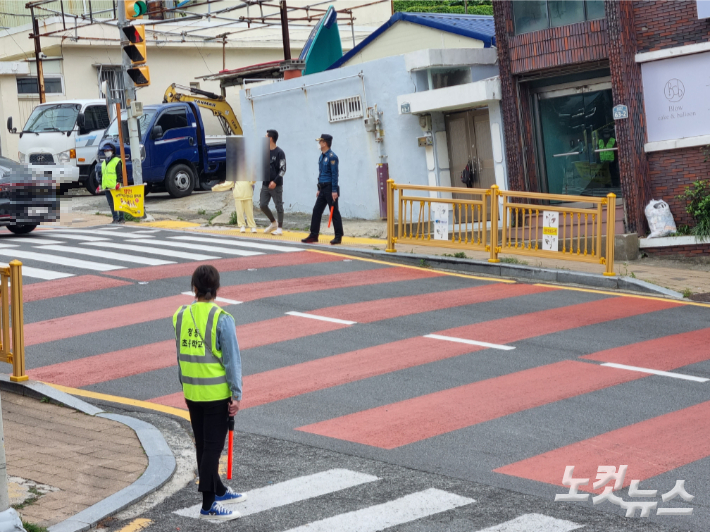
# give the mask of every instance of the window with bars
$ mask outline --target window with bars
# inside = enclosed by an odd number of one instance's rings
[[[355,96],[327,102],[328,108],[329,122],[336,122],[363,117],[363,109],[360,96]]]

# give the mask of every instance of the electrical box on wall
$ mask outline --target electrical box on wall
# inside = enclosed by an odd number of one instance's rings
[[[433,146],[433,139],[431,135],[428,135],[420,137],[417,138],[419,148],[420,147]]]

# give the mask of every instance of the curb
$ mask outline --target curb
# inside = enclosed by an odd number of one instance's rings
[[[148,458],[148,466],[142,475],[134,483],[71,517],[49,528],[48,532],[81,532],[95,527],[98,522],[120,511],[161,487],[171,478],[176,468],[176,462],[173,454],[159,430],[147,422],[123,415],[108,413],[97,407],[43,383],[35,381],[20,383],[11,382],[8,375],[0,374],[0,390],[40,399],[46,397],[58,403],[86,414],[112,420],[123,424],[134,430]]]
[[[634,278],[617,276],[612,277],[591,273],[539,268],[523,265],[500,263],[492,263],[470,259],[459,259],[451,257],[447,257],[405,253],[392,253],[376,250],[365,250],[356,248],[338,247],[335,251],[344,254],[357,257],[375,259],[388,262],[416,266],[421,266],[421,262],[425,261],[432,268],[487,275],[493,277],[503,277],[542,282],[579,285],[599,289],[613,289],[653,295],[676,299],[683,299],[683,295],[675,291]]]

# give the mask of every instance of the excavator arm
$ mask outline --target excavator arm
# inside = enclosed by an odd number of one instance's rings
[[[167,89],[164,95],[163,103],[186,102],[191,102],[201,108],[210,110],[214,116],[218,118],[223,129],[226,135],[242,135],[243,131],[232,108],[224,98],[213,93],[190,87],[175,84],[171,84]],[[176,88],[189,91],[190,95],[177,92]]]

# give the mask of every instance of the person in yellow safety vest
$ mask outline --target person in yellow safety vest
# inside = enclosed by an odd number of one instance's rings
[[[599,139],[598,144],[600,150],[609,150],[615,147],[616,139],[607,132],[604,132],[603,138]],[[613,162],[615,158],[616,151],[603,151],[599,153],[601,163],[602,162]]]
[[[100,186],[95,190],[98,193],[104,190],[112,217],[112,224],[124,224],[124,216],[123,211],[114,211],[114,201],[111,192],[112,189],[118,190],[121,187],[117,176],[122,175],[122,165],[121,158],[116,155],[115,148],[112,144],[106,144],[103,149],[105,159],[100,166]]]
[[[199,477],[199,490],[203,497],[199,518],[214,521],[228,521],[241,517],[238,512],[222,505],[243,502],[247,497],[222,484],[219,473],[219,462],[229,427],[229,417],[233,417],[239,410],[242,393],[241,359],[233,317],[214,303],[220,284],[219,272],[212,265],[201,265],[194,271],[190,285],[197,300],[190,305],[183,305],[175,312],[173,319],[179,368],[179,377],[188,409],[195,440]]]

